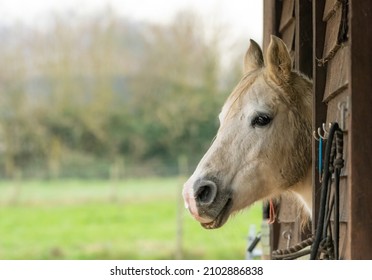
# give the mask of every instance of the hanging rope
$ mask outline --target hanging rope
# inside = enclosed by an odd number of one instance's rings
[[[303,256],[307,255],[310,253],[310,249],[304,250],[307,246],[308,247],[313,244],[314,239],[315,238],[311,237],[293,246],[286,249],[280,249],[272,252],[272,259],[277,260],[281,259],[284,260],[289,260],[296,259]]]
[[[319,155],[319,161],[323,162],[322,180],[320,204],[319,215],[316,231],[316,235],[305,240],[289,248],[277,250],[272,252],[272,259],[278,259],[289,260],[298,258],[310,254],[310,259],[339,259],[339,215],[340,209],[339,202],[340,198],[339,191],[341,168],[342,169],[344,165],[343,154],[343,134],[337,123],[332,123],[326,137],[319,138],[318,141],[322,139],[326,139],[326,148],[324,154],[324,159]],[[333,212],[333,227],[331,221],[331,216]],[[334,175],[334,184],[332,184],[332,175]],[[333,192],[330,188],[334,186]]]
[[[337,123],[332,123],[326,145],[324,163],[323,176],[321,190],[320,206],[315,238],[311,250],[310,259],[318,259],[322,257],[320,253],[324,253],[324,248],[326,248],[326,254],[325,258],[339,259],[339,214],[340,210],[339,203],[339,189],[341,169],[344,167],[343,152],[343,134]],[[334,189],[333,196],[331,196],[332,174],[334,174]],[[333,228],[331,227],[330,216],[331,218],[332,208],[334,217]]]

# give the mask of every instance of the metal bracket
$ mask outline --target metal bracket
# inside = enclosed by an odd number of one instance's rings
[[[338,103],[339,115],[339,125],[341,130],[344,131],[345,131],[346,127],[346,122],[347,112],[349,109],[349,95],[346,99],[346,101],[342,101]]]

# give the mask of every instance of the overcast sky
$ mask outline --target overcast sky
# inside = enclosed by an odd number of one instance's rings
[[[231,32],[231,36],[236,37],[252,38],[261,44],[262,38],[262,0],[25,0],[0,0],[0,21],[4,24],[10,24],[16,22],[39,25],[45,24],[47,18],[50,17],[51,12],[73,12],[79,15],[88,16],[95,13],[101,9],[105,8],[109,5],[119,14],[136,20],[166,23],[172,20],[177,11],[184,9],[191,9],[197,12],[208,21],[228,27]]]

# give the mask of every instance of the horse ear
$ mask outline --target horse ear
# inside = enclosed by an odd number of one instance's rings
[[[271,35],[271,40],[267,50],[267,56],[266,58],[268,71],[271,78],[278,83],[280,83],[283,81],[288,81],[289,79],[292,68],[292,63],[289,52],[285,44],[282,40],[275,36]]]
[[[247,73],[251,71],[256,70],[264,66],[262,51],[260,47],[255,41],[251,39],[250,41],[250,45],[245,55],[244,62],[244,73]]]

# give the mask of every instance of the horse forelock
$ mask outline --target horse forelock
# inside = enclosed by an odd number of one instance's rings
[[[227,99],[224,105],[226,111],[223,119],[234,116],[241,109],[243,97],[247,94],[249,94],[249,90],[258,78],[262,76],[267,86],[268,86],[276,93],[275,98],[277,100],[279,99],[281,103],[285,104],[289,110],[298,109],[302,112],[306,112],[310,123],[311,121],[311,103],[311,98],[312,82],[306,77],[294,70],[291,74],[291,79],[284,81],[278,85],[278,84],[270,79],[262,69],[260,69],[255,71],[245,74],[238,84]]]
[[[226,110],[225,114],[223,118],[224,120],[233,117],[241,109],[243,97],[249,92],[249,88],[253,85],[257,78],[258,78],[261,71],[257,70],[259,71],[256,71],[250,72],[244,75],[238,84],[229,96],[226,101],[223,108]]]

